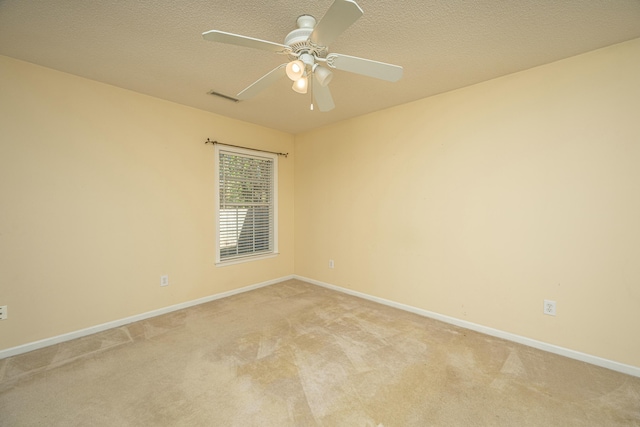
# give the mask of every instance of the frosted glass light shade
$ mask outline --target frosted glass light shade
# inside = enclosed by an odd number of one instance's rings
[[[307,77],[303,76],[294,82],[292,86],[292,89],[298,93],[305,94],[307,93],[308,81]]]
[[[303,76],[305,70],[305,66],[301,60],[295,60],[288,63],[286,67],[286,74],[291,80],[295,82]]]
[[[331,80],[333,76],[333,74],[330,70],[326,68],[321,66],[317,66],[314,71],[314,74],[316,79],[321,86],[326,87],[329,83]]]

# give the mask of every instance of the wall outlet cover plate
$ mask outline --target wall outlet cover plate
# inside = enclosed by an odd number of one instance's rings
[[[548,300],[544,300],[543,313],[549,315],[555,316],[556,314],[556,301]]]

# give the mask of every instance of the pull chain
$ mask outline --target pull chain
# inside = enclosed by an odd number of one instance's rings
[[[313,77],[314,79],[313,72],[312,70],[311,77],[311,91],[310,89],[311,96],[310,111],[312,111],[314,110],[313,97],[314,84]]]

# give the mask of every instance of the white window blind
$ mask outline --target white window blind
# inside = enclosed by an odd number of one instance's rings
[[[217,201],[217,262],[234,261],[277,253],[276,225],[277,201],[277,156],[256,151],[216,145],[217,183],[218,194]]]

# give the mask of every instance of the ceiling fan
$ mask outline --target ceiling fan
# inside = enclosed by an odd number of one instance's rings
[[[330,68],[354,73],[392,82],[398,81],[402,76],[403,70],[401,66],[335,53],[329,53],[327,46],[364,14],[362,10],[354,0],[335,0],[323,17],[318,23],[312,15],[302,15],[297,20],[297,28],[289,33],[282,44],[216,30],[206,31],[202,35],[205,40],[270,51],[288,56],[289,62],[280,65],[237,94],[238,100],[248,100],[286,75],[293,81],[293,90],[299,93],[307,93],[308,87],[311,86],[312,96],[321,112],[330,111],[335,107],[328,85],[334,75]],[[313,110],[313,101],[310,108]]]

